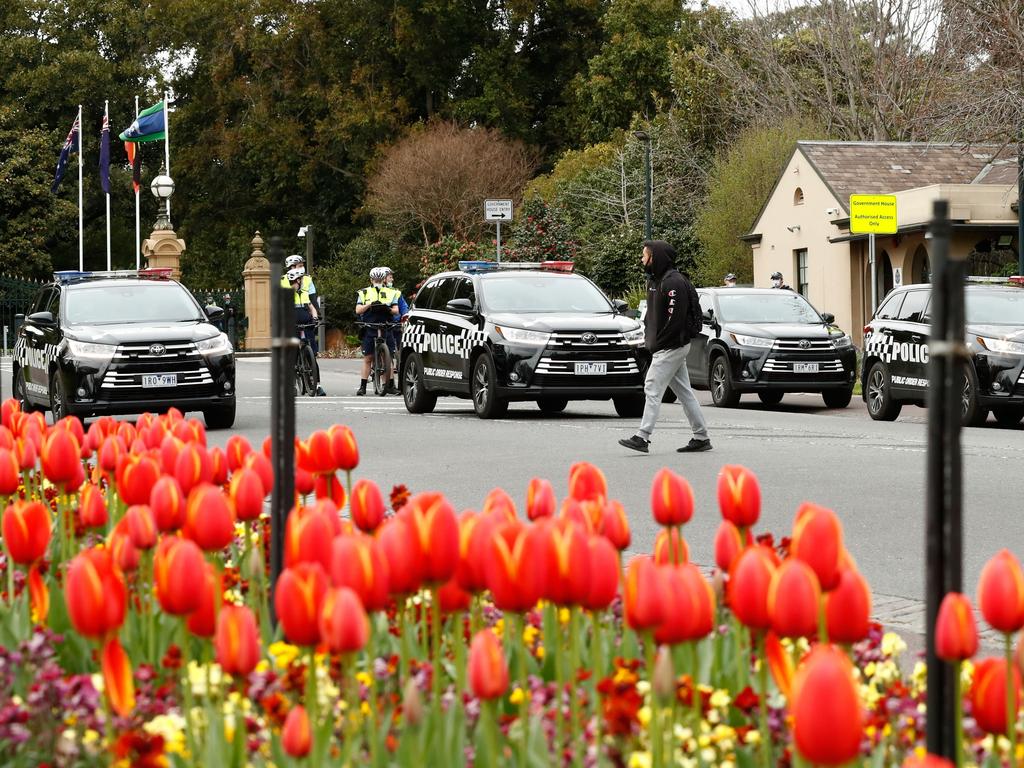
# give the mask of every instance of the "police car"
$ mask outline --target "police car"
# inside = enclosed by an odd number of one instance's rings
[[[401,388],[407,409],[414,413],[432,412],[439,394],[472,399],[475,414],[484,419],[503,415],[511,401],[535,401],[544,413],[563,411],[570,400],[611,399],[621,416],[639,416],[643,409],[643,375],[650,359],[644,347],[644,330],[637,320],[626,315],[626,302],[610,300],[591,280],[572,272],[572,262],[510,263],[459,262],[459,270],[435,275],[423,283],[403,326],[399,363]]]
[[[966,343],[970,357],[964,365],[961,381],[961,418],[964,425],[982,425],[991,411],[1001,425],[1017,425],[1024,417],[1024,287],[1007,284],[968,284],[965,288]],[[862,394],[872,419],[892,421],[898,417],[904,403],[925,406],[929,381],[929,335],[931,327],[931,285],[913,284],[893,290],[878,308],[872,320],[864,329],[864,354],[862,372]]]
[[[170,278],[170,268],[133,271],[101,272],[56,271],[53,282],[43,286],[17,335],[13,358],[13,391],[25,410],[50,409],[55,421],[69,414],[81,416],[159,411],[174,406],[183,411],[202,411],[208,428],[229,428],[235,421],[235,370],[233,349],[226,336],[210,323],[221,317],[222,309],[210,305],[204,310],[185,287]]]

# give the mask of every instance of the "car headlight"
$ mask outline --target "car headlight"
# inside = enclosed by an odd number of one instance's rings
[[[520,344],[540,346],[545,346],[548,342],[550,337],[550,333],[541,332],[503,326],[495,326],[495,329],[501,337],[510,342]]]
[[[636,346],[640,346],[644,344],[645,340],[645,331],[643,327],[639,327],[639,328],[626,332],[622,335],[624,340],[627,345]]]
[[[223,354],[231,352],[232,348],[226,334],[221,333],[216,336],[196,342],[196,347],[198,351],[208,354]]]
[[[64,338],[68,349],[72,356],[78,359],[87,359],[96,361],[109,362],[112,358],[116,350],[116,345],[82,342],[68,338]]]
[[[830,338],[833,348],[839,349],[848,347],[852,345],[851,337],[847,334],[844,334],[840,336],[835,335]]]
[[[1024,343],[1000,339],[977,336],[977,340],[981,346],[988,350],[999,353],[1024,355]]]
[[[771,348],[774,344],[776,340],[762,337],[741,335],[732,333],[731,336],[740,346]]]

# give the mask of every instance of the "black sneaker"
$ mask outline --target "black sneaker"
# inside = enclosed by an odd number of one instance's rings
[[[619,440],[618,443],[625,447],[645,453],[649,453],[649,443],[650,441],[643,438],[638,435],[634,435],[629,438]]]
[[[366,394],[366,389],[364,386],[360,386],[355,394],[358,396],[365,396]]]
[[[707,451],[712,449],[711,441],[708,439],[703,439],[691,438],[687,444],[677,449],[677,452],[683,453],[690,452],[700,452]]]
[[[399,389],[393,384],[389,383],[385,390],[385,395],[400,395],[401,393]]]
[[[318,385],[317,387],[315,396],[320,397],[326,397],[326,393],[322,386]]]

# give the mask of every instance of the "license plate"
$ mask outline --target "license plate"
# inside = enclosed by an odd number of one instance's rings
[[[597,362],[593,363],[585,362],[577,362],[575,365],[575,375],[605,375],[607,372],[607,363],[603,362]]]
[[[794,373],[816,373],[819,369],[819,363],[794,363]]]
[[[147,388],[174,387],[177,383],[177,374],[157,374],[155,375],[142,375],[142,387]]]

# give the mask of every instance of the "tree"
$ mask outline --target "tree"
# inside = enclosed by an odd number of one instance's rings
[[[807,118],[792,117],[782,121],[777,125],[751,126],[740,133],[732,144],[716,157],[709,175],[706,201],[701,207],[696,222],[696,233],[704,249],[695,266],[695,278],[699,284],[718,285],[725,273],[734,272],[741,283],[753,281],[752,255],[749,247],[738,238],[748,233],[799,139],[821,138],[825,134],[822,128]]]
[[[406,137],[387,149],[369,182],[366,207],[395,235],[418,231],[425,246],[449,234],[467,241],[484,232],[483,201],[489,198],[510,198],[517,204],[537,162],[536,152],[520,142],[507,140],[498,131],[490,129],[463,129],[450,122],[434,122],[409,132]]]

